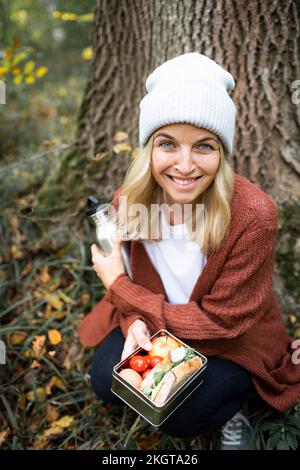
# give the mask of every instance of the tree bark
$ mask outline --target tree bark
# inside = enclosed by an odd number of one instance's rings
[[[237,83],[232,95],[237,107],[237,118],[234,151],[231,160],[234,169],[257,184],[279,203],[296,199],[300,196],[299,176],[300,172],[300,106],[292,103],[292,83],[300,77],[300,30],[299,26],[300,2],[295,0],[183,0],[97,0],[92,38],[94,54],[89,77],[78,120],[77,144],[72,159],[68,153],[68,163],[62,163],[64,181],[68,180],[67,172],[77,172],[80,192],[87,188],[97,190],[98,195],[110,199],[115,188],[121,183],[131,159],[130,152],[116,154],[112,149],[114,144],[113,137],[117,131],[125,131],[133,148],[138,146],[138,132],[139,102],[145,94],[145,81],[149,73],[157,66],[166,60],[186,52],[197,51],[208,55],[230,71]],[[63,176],[59,170],[56,176],[51,175],[51,185],[61,181]],[[101,160],[93,158],[102,154],[108,155]],[[69,195],[61,194],[64,199]]]

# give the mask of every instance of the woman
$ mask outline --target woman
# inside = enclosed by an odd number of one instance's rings
[[[209,360],[204,383],[161,426],[162,430],[179,438],[222,429],[222,448],[243,448],[242,433],[249,424],[241,411],[244,402],[252,392],[279,411],[285,411],[300,399],[300,367],[292,361],[292,343],[283,324],[272,286],[274,252],[278,223],[276,206],[267,194],[245,178],[233,172],[229,164],[233,144],[236,108],[228,93],[234,88],[235,82],[231,74],[209,58],[197,53],[187,53],[169,60],[155,69],[146,82],[147,94],[140,103],[140,153],[128,169],[123,186],[116,191],[113,202],[116,209],[120,209],[120,196],[126,197],[129,234],[135,232],[131,239],[131,258],[132,280],[126,275],[120,252],[121,231],[110,256],[103,258],[96,246],[92,245],[92,260],[96,271],[107,291],[103,299],[88,316],[78,330],[82,343],[91,347],[100,343],[94,358],[91,373],[92,386],[99,397],[110,403],[122,404],[110,391],[112,367],[139,346],[151,350],[148,338],[162,327],[207,356]],[[129,210],[139,203],[147,211],[147,224]],[[169,222],[164,211],[158,219],[151,211],[151,203],[169,208]],[[159,225],[160,229],[156,240],[151,230]],[[166,226],[170,236],[164,237]]]

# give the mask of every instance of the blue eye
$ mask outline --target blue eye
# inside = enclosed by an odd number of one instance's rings
[[[207,144],[200,144],[200,146],[206,146],[207,147],[206,150],[209,150],[207,149],[212,150],[213,149],[211,145]]]
[[[162,146],[165,144],[169,144],[173,145],[172,142],[166,141],[164,142],[163,142],[159,145]]]
[[[209,150],[213,150],[213,147],[211,145],[207,144],[199,144],[198,148],[202,147],[206,147],[204,148],[202,149],[206,151]],[[160,146],[164,146],[165,144],[169,144],[173,145],[173,143],[169,141],[164,141],[159,144]],[[172,148],[170,147],[163,147],[163,148],[167,149],[168,148]]]

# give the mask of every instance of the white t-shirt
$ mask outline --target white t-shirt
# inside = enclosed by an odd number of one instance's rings
[[[197,243],[190,239],[187,228],[184,224],[171,225],[167,224],[166,226],[170,231],[170,239],[164,239],[154,243],[145,240],[143,244],[152,263],[161,279],[168,297],[169,304],[187,304],[195,284],[203,269],[207,261],[207,257],[202,251]],[[165,226],[166,220],[163,216],[163,231]]]

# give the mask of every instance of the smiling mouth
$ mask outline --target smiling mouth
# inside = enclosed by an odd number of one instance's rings
[[[203,175],[193,178],[188,178],[182,179],[171,176],[166,174],[165,176],[167,176],[173,183],[178,189],[184,188],[188,189],[192,187],[196,184],[197,180],[201,178]]]

